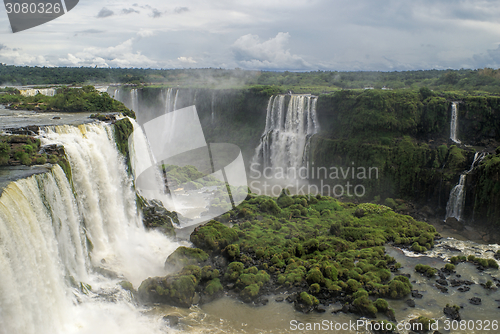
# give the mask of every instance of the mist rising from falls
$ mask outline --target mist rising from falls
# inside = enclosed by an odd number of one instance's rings
[[[122,280],[128,280],[137,288],[141,281],[147,277],[165,275],[164,260],[178,246],[158,232],[145,231],[135,205],[135,194],[122,157],[116,149],[111,126],[102,124],[88,124],[77,127],[61,126],[47,128],[41,138],[43,144],[62,144],[65,148],[72,172],[72,186],[68,181],[62,169],[57,165],[48,173],[13,182],[5,189],[0,198],[0,283],[0,333],[38,334],[87,333],[137,333],[144,332],[159,333],[161,325],[141,315],[133,305],[129,294],[116,284]],[[78,288],[80,281],[92,285],[92,291],[85,295]],[[97,274],[104,270],[117,279],[113,279]]]
[[[458,138],[458,102],[452,102],[451,109],[452,115],[451,113],[450,132],[450,138],[453,142],[457,143],[461,143],[459,139]]]
[[[465,199],[465,184],[467,175],[474,169],[476,165],[480,163],[483,158],[485,157],[486,153],[482,152],[476,152],[473,161],[469,170],[460,175],[459,183],[451,190],[446,210],[446,215],[445,219],[452,217],[456,218],[458,221],[462,220],[462,216]]]
[[[317,96],[307,95],[291,94],[293,95],[282,95],[272,96],[269,100],[267,109],[266,126],[252,161],[253,164],[259,164],[261,168],[271,167],[273,169],[279,168],[284,169],[291,168],[297,170],[301,167],[307,166],[308,158],[308,150],[311,137],[319,131],[319,125],[317,119],[316,110]],[[288,105],[285,108],[287,96],[289,99]]]

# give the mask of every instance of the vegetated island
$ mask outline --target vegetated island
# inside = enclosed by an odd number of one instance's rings
[[[9,87],[0,90],[4,94],[0,94],[0,104],[4,104],[8,109],[19,110],[24,110],[42,112],[46,111],[59,112],[93,112],[104,113],[108,112],[119,113],[135,118],[135,113],[127,108],[124,104],[112,98],[105,92],[99,92],[92,86],[85,86],[81,88],[76,88],[62,87],[57,89],[57,93],[53,96],[47,96],[40,94],[33,96],[25,96],[21,95],[19,90]]]
[[[387,206],[370,203],[359,204],[343,203],[334,198],[318,195],[313,197],[300,195],[291,196],[284,191],[278,198],[260,196],[250,193],[240,206],[195,229],[189,238],[196,248],[180,247],[167,258],[165,266],[178,269],[176,273],[163,277],[147,278],[135,291],[129,282],[123,282],[142,303],[161,303],[182,307],[209,302],[226,294],[257,305],[267,304],[269,295],[287,291],[289,295],[286,300],[301,312],[325,312],[324,305],[329,305],[339,301],[344,305],[340,311],[353,313],[370,318],[382,317],[382,322],[396,322],[396,312],[388,306],[387,299],[402,299],[412,294],[412,286],[407,276],[397,274],[401,266],[392,256],[386,255],[384,245],[391,244],[417,252],[424,252],[433,247],[435,240],[440,238],[434,227],[426,223],[417,221],[409,216],[396,213]],[[445,268],[439,269],[423,266],[414,269],[434,276],[437,272],[450,275],[455,266],[448,263]],[[496,262],[483,259],[471,258],[478,266],[498,267]],[[428,325],[432,320],[422,317],[413,320]],[[454,259],[456,264],[461,259]]]

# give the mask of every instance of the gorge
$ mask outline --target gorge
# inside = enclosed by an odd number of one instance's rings
[[[305,248],[303,261],[308,270],[314,269],[313,253],[330,251],[320,247],[324,237],[341,249],[344,244],[334,238],[352,233],[345,247],[378,245],[376,240],[357,239],[355,228],[367,228],[378,215],[369,210],[387,210],[385,219],[416,224],[412,219],[397,215],[384,204],[401,213],[410,213],[418,218],[429,205],[439,220],[444,219],[452,190],[461,184],[463,209],[459,216],[469,223],[481,222],[495,228],[499,216],[495,205],[499,200],[496,175],[500,158],[495,145],[499,139],[495,121],[499,118],[498,98],[464,97],[458,110],[451,98],[436,95],[425,98],[418,92],[343,91],[322,95],[288,95],[260,90],[218,90],[202,89],[109,87],[108,92],[137,113],[137,127],[161,114],[195,104],[207,142],[227,142],[239,145],[247,162],[260,158],[264,166],[301,167],[313,163],[317,166],[352,166],[379,167],[382,176],[366,182],[367,199],[343,199],[380,203],[362,207],[366,213],[356,213],[357,206],[332,200],[282,196],[276,201],[252,196],[246,204],[219,219],[233,224],[238,232],[238,254],[229,258],[245,264],[246,275],[254,275],[252,262],[262,271],[268,263],[278,272],[270,272],[272,285],[289,277],[279,278],[291,264],[284,255],[301,257],[283,248],[275,260],[269,249],[263,249],[263,260],[256,260],[257,251],[248,251],[247,233],[273,232],[294,235],[288,243]],[[5,188],[0,199],[0,248],[2,280],[0,284],[1,332],[10,333],[107,333],[171,332],[162,317],[166,313],[182,314],[190,331],[236,331],[242,313],[256,325],[263,311],[285,314],[286,321],[271,321],[269,332],[288,324],[287,319],[300,316],[303,321],[318,319],[350,320],[358,317],[350,313],[330,313],[343,307],[339,302],[323,314],[296,315],[290,307],[273,300],[257,308],[247,309],[224,298],[189,311],[152,309],[137,303],[125,288],[127,280],[135,291],[147,277],[166,277],[165,260],[179,246],[192,246],[185,240],[172,240],[157,231],[144,229],[133,188],[134,181],[127,171],[126,157],[116,144],[116,126],[99,122],[85,125],[42,127],[39,137],[43,145],[62,145],[71,167],[71,175],[56,165],[47,173],[16,181]],[[402,300],[389,300],[399,322],[413,319],[416,313],[443,320],[441,300],[437,301],[436,278],[427,279],[412,270],[418,263],[440,268],[455,255],[457,249],[463,254],[492,259],[499,245],[483,245],[449,239],[435,241],[419,232],[399,242],[375,229],[372,234],[406,246],[386,246],[387,255],[403,265],[398,274],[410,274],[415,289],[427,291],[417,305],[417,312]],[[457,264],[457,273],[476,283],[467,294],[451,289],[446,298],[452,304],[467,304],[462,314],[465,319],[494,319],[494,294],[480,286],[490,280],[498,283],[498,273],[490,268],[478,273],[472,261]],[[325,226],[317,231],[303,231],[311,240],[295,240],[294,227],[310,220]],[[221,315],[231,308],[239,311],[225,325],[212,318],[207,324],[189,317]],[[453,121],[460,130],[461,142],[479,146],[490,154],[484,156],[452,140]],[[471,309],[465,297],[481,295],[484,306]],[[351,264],[336,269],[351,280],[360,275],[345,269]],[[137,152],[131,150],[128,158],[134,160],[128,169],[140,164]],[[423,253],[417,249],[433,242],[435,246]],[[318,280],[324,293],[327,280]],[[420,209],[412,212],[411,202],[417,203]],[[359,251],[350,247],[342,256]],[[305,243],[318,238],[318,245]],[[326,269],[321,267],[322,274],[327,278]],[[363,275],[373,269],[364,268]]]

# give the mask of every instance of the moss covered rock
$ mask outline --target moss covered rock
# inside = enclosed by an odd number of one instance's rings
[[[149,278],[142,282],[138,290],[138,296],[142,302],[162,303],[182,307],[190,307],[193,303],[195,296],[196,289],[201,278],[201,271],[199,267],[193,266],[188,266],[179,273],[174,275],[170,275],[165,277],[159,277]]]
[[[165,263],[165,267],[176,268],[182,268],[188,265],[193,265],[200,264],[204,262],[208,259],[208,254],[202,250],[198,248],[190,248],[181,246],[176,249],[167,259]]]
[[[233,243],[239,239],[238,235],[236,231],[214,220],[204,225],[197,227],[193,232],[190,237],[190,241],[196,246],[208,252],[213,252],[220,253],[224,248]]]

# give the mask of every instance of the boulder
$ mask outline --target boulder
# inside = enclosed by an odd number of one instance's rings
[[[445,224],[454,229],[460,231],[462,231],[464,228],[463,224],[454,217],[448,217],[445,222]]]

